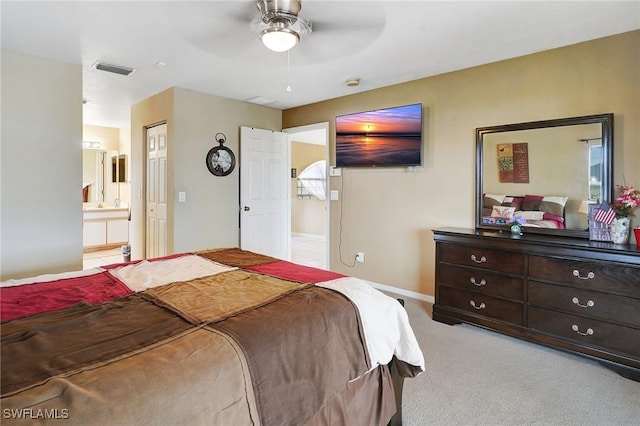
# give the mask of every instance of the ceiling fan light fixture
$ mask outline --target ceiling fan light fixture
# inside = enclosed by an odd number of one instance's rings
[[[272,51],[279,52],[284,52],[292,48],[299,42],[300,38],[299,34],[295,31],[286,27],[271,27],[262,31],[259,36],[263,44]]]

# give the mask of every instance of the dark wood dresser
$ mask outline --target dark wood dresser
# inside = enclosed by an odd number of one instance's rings
[[[509,335],[592,358],[615,370],[624,376],[640,382],[640,250],[634,246],[622,246],[573,238],[529,234],[514,236],[506,232],[451,228],[433,230],[436,243],[436,291],[432,319],[449,324],[469,323]]]

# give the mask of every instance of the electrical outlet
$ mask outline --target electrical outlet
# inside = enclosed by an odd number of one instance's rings
[[[365,261],[365,256],[364,252],[358,252],[356,255],[356,261],[362,263],[366,262]]]

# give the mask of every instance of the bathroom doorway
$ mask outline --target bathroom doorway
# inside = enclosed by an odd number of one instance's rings
[[[289,134],[289,142],[291,154],[291,260],[297,263],[329,270],[329,210],[328,159],[328,122],[315,124],[282,130]]]

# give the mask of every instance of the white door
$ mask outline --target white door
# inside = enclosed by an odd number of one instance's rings
[[[167,143],[167,124],[147,128],[147,169],[146,224],[146,258],[152,258],[167,255]]]
[[[290,231],[290,181],[289,159],[290,153],[287,133],[247,127],[241,127],[240,158],[240,234],[241,248],[263,254],[286,260],[290,259],[289,235]]]

